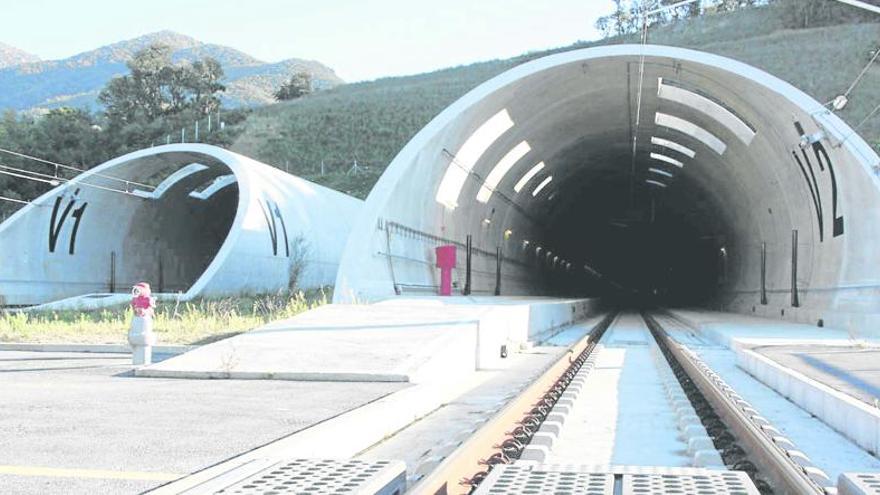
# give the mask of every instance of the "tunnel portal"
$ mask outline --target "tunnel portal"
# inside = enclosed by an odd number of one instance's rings
[[[437,283],[432,247],[449,242],[464,247],[468,235],[474,246],[471,293],[587,296],[650,299],[666,304],[714,306],[730,310],[781,315],[785,310],[808,319],[835,314],[866,315],[878,301],[879,272],[870,246],[880,235],[877,156],[852,129],[825,107],[792,85],[753,67],[708,53],[663,46],[619,45],[567,52],[538,59],[509,70],[468,93],[435,118],[397,155],[368,198],[365,216],[350,238],[337,281],[337,300],[433,291]],[[463,263],[458,263],[456,287],[466,286]],[[495,276],[501,251],[501,283]]]

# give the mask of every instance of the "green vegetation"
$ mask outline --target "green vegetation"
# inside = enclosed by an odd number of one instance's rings
[[[481,83],[514,66],[551,53],[605,44],[638,42],[638,35],[630,33],[590,43],[581,43],[555,50],[533,53],[507,60],[485,62],[407,77],[390,78],[342,86],[298,99],[256,109],[239,127],[241,132],[232,145],[233,150],[314,181],[359,197],[365,197],[386,166],[413,135],[448,105]],[[852,7],[810,11],[806,8],[818,2],[833,3],[828,0],[793,0],[803,7],[793,13],[790,0],[780,0],[765,6],[749,6],[747,1],[737,2],[731,0],[723,2],[727,7],[710,9],[698,17],[671,19],[652,25],[648,32],[648,42],[697,49],[733,58],[763,69],[791,83],[823,103],[844,92],[869,60],[880,39],[880,23],[855,23],[870,19],[856,15],[838,16],[838,12]],[[859,125],[880,101],[880,63],[870,70],[851,96],[850,103],[839,115],[853,127]],[[863,123],[858,132],[871,143],[880,143],[880,119],[879,115]],[[364,170],[357,174],[349,172],[355,160]],[[849,24],[830,25],[835,19]],[[805,29],[803,15],[810,18]],[[326,174],[320,173],[323,161]]]
[[[317,291],[273,294],[216,299],[203,299],[178,303],[171,301],[160,302],[155,312],[154,329],[158,337],[159,344],[203,344],[241,333],[273,321],[292,317],[310,309],[326,304],[333,295],[321,290]],[[126,343],[132,312],[128,305],[93,311],[69,311],[0,313],[0,342]]]
[[[292,75],[290,79],[284,82],[277,91],[273,95],[276,100],[283,101],[296,99],[311,93],[313,89],[311,74],[305,72],[299,72]]]

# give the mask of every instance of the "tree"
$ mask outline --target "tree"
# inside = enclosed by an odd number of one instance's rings
[[[289,80],[284,83],[274,94],[276,100],[282,101],[296,99],[311,93],[313,89],[312,86],[312,77],[308,72],[302,71],[298,71],[291,76]]]
[[[171,47],[163,45],[151,45],[135,54],[127,64],[131,74],[112,79],[100,93],[99,100],[105,107],[105,113],[111,124],[118,126],[130,124],[140,121],[150,121],[187,110],[203,115],[219,108],[219,93],[226,89],[221,82],[224,75],[222,67],[215,59],[207,58],[188,64],[173,64]]]

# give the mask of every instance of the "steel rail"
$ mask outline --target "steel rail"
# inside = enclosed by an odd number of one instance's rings
[[[410,493],[432,495],[462,495],[470,493],[495,464],[509,463],[504,446],[516,441],[514,432],[524,427],[523,418],[534,415],[537,408],[549,410],[553,404],[548,407],[544,404],[548,393],[558,398],[562,391],[556,393],[561,384],[563,389],[577,370],[585,361],[605,331],[615,319],[617,313],[609,313],[592,331],[570,347],[563,356],[547,368],[544,373],[457,448],[428,476],[413,487]]]
[[[768,477],[776,493],[795,495],[824,494],[824,490],[809,477],[800,466],[792,461],[781,448],[772,442],[764,433],[746,414],[697,364],[688,350],[668,335],[661,325],[649,315],[643,314],[645,321],[658,342],[667,349],[717,414],[755,465],[760,467],[761,472]]]

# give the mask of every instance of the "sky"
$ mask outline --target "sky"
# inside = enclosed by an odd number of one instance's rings
[[[289,0],[152,0],[148,1],[92,0],[6,0],[2,5],[3,26],[0,41],[47,59],[63,58],[107,44],[165,29],[176,31],[206,42],[231,46],[267,62],[274,62],[293,57],[317,60],[331,67],[345,80],[351,82],[387,76],[412,74],[484,60],[509,57],[532,51],[568,45],[579,40],[592,40],[600,36],[593,26],[597,18],[611,11],[611,0]]]

